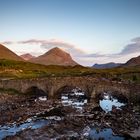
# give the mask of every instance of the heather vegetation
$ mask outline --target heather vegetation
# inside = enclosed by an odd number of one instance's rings
[[[18,61],[2,59],[1,61],[0,59],[0,77],[1,79],[10,78],[35,78],[44,77],[71,76],[92,76],[100,78],[103,78],[114,81],[120,81],[135,82],[139,83],[140,81],[140,68],[139,66],[133,67],[122,67],[107,69],[96,69],[87,67],[79,66],[80,65],[74,66],[60,66],[52,65],[46,66],[38,64],[34,64],[29,62]]]

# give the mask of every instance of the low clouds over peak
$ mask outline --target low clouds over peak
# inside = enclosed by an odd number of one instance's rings
[[[56,39],[44,40],[30,39],[32,40],[21,41],[17,43],[24,44],[35,44],[40,45],[41,48],[47,50],[51,49],[55,47],[58,47],[70,53],[74,56],[78,56],[85,55],[85,52],[78,48],[73,45],[73,44],[65,42],[65,41],[60,40]]]
[[[15,51],[19,54],[27,53],[31,53],[33,55],[37,56],[42,54],[55,47],[58,47],[62,49],[71,54],[78,63],[85,65],[92,65],[95,63],[106,63],[112,61],[121,63],[125,62],[129,59],[136,56],[140,55],[140,37],[138,37],[133,39],[132,38],[131,42],[122,48],[122,52],[121,50],[120,53],[106,54],[90,52],[91,53],[87,53],[85,48],[85,51],[72,44],[62,40],[56,39],[43,40],[39,39],[34,39],[26,40],[15,42],[10,41],[0,42],[5,45],[7,45],[10,49],[10,46],[13,46],[13,50],[17,50]],[[85,47],[86,49],[86,46]],[[22,52],[24,53],[21,53]]]
[[[46,51],[55,47],[59,47],[68,52],[74,55],[74,56],[85,57],[105,57],[114,56],[112,55],[116,56],[127,55],[140,52],[140,37],[138,37],[131,40],[132,43],[129,44],[124,47],[120,53],[114,54],[106,54],[96,53],[92,53],[92,52],[88,54],[74,45],[70,43],[63,41],[64,40],[54,39],[45,40],[35,39],[25,40],[17,42],[7,41],[1,42],[1,44],[7,45],[18,44],[22,44],[39,45],[42,49],[46,49]]]

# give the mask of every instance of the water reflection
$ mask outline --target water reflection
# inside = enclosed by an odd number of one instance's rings
[[[40,96],[36,98],[35,99],[34,101],[36,102],[39,101],[47,101],[47,96]]]
[[[31,118],[27,119],[24,123],[20,124],[17,124],[15,123],[11,125],[0,126],[0,140],[1,140],[7,136],[12,136],[16,134],[16,133],[24,130],[28,128],[33,129],[37,129],[42,127],[48,124],[49,122],[48,120],[42,119],[35,119],[37,120]]]
[[[119,136],[113,135],[112,129],[108,128],[99,130],[100,129],[95,128],[97,129],[94,128],[91,128],[91,131],[90,129],[88,137],[90,140],[95,140],[95,139],[99,140],[97,139],[110,140],[124,140],[124,138]]]
[[[118,101],[118,99],[112,97],[114,96],[109,95],[106,93],[104,93],[103,98],[104,99],[101,99],[99,103],[101,107],[104,111],[108,112],[112,111],[112,108],[115,107],[117,109],[122,109],[120,108],[126,104],[124,103],[122,103]]]
[[[84,93],[80,90],[77,88],[73,89],[69,92],[67,93],[62,93],[61,96],[61,101],[64,106],[71,106],[78,109],[82,109],[85,104],[87,104],[87,100]]]

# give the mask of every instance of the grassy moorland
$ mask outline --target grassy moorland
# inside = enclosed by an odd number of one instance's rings
[[[21,78],[30,78],[45,77],[49,77],[54,76],[52,77],[59,76],[92,76],[100,78],[105,78],[113,80],[124,81],[128,81],[140,83],[140,68],[139,66],[135,67],[124,67],[109,69],[95,69],[87,67],[77,66],[72,67],[70,66],[56,66],[50,65],[52,66],[46,66],[38,64],[28,63],[30,62],[24,62],[9,60],[1,59],[0,62],[0,79]]]

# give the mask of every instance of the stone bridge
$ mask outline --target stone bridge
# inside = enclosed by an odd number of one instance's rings
[[[114,92],[120,93],[124,95],[126,97],[131,99],[132,98],[139,100],[140,100],[140,85],[131,84],[127,84],[115,82],[104,79],[98,79],[93,77],[87,76],[82,76],[80,77],[52,77],[44,78],[24,79],[20,79],[4,80],[0,80],[0,88],[7,89],[14,89],[22,93],[26,93],[27,91],[33,87],[35,87],[43,91],[47,94],[49,98],[57,98],[59,93],[58,91],[64,87],[68,86],[77,87],[81,89],[89,98],[94,98],[101,93],[109,91]]]

